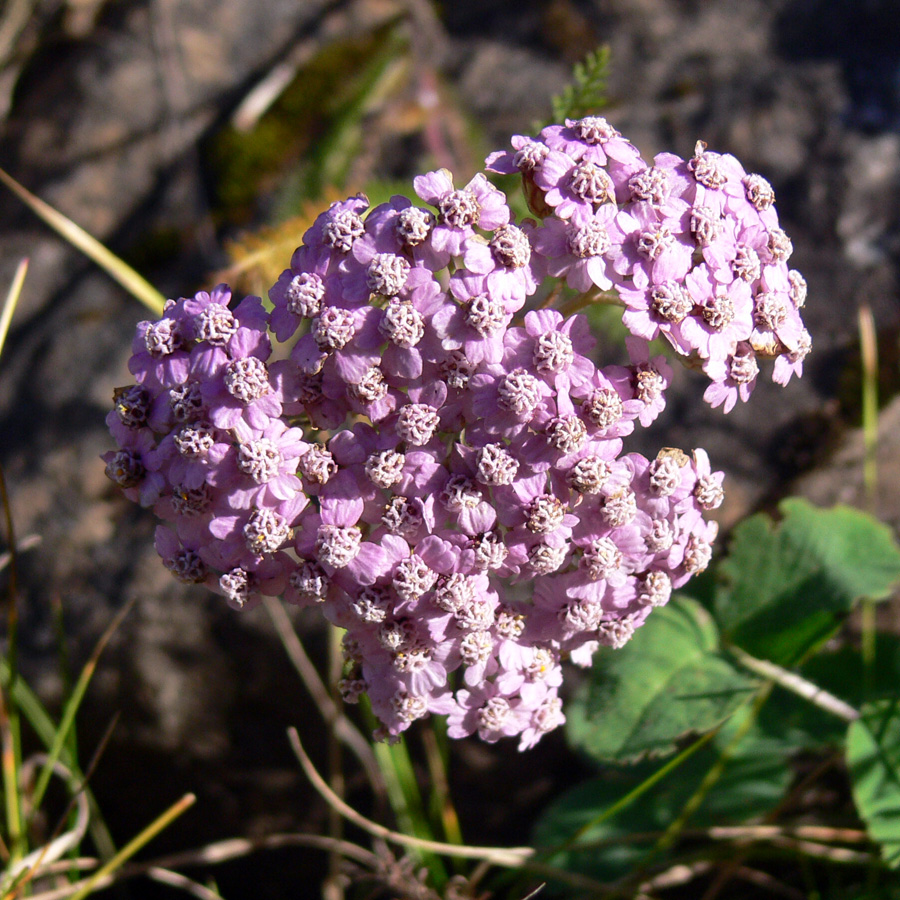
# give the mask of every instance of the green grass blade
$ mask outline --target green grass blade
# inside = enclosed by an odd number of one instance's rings
[[[429,809],[432,819],[443,833],[445,842],[462,844],[463,840],[459,820],[450,791],[448,775],[449,763],[449,751],[446,720],[433,717],[421,731],[432,789],[429,804]]]
[[[396,744],[375,743],[374,750],[386,783],[390,802],[402,832],[426,840],[435,840],[435,836],[430,826],[413,766],[405,741],[402,737]],[[448,876],[443,861],[437,856],[426,851],[418,851],[424,864],[432,875],[435,884],[439,886],[446,882]]]
[[[717,735],[722,726],[718,726],[699,738],[663,765],[648,778],[615,803],[577,829],[564,844],[550,848],[539,855],[548,857],[576,846],[581,837],[595,827],[616,815],[635,801],[688,759]]]
[[[19,789],[19,775],[21,767],[20,737],[18,716],[14,715],[15,703],[7,704],[7,698],[0,692],[0,766],[2,766],[2,777],[6,818],[6,830],[9,849],[9,865],[15,865],[24,855],[24,839],[22,825],[21,791]]]
[[[29,191],[0,167],[0,180],[40,218],[64,239],[103,269],[127,291],[146,306],[158,317],[162,314],[166,298],[130,266],[82,228]]]
[[[101,654],[107,643],[130,610],[133,603],[129,603],[120,611],[101,637],[88,661],[84,666],[70,698],[66,704],[61,722],[55,733],[48,755],[47,761],[43,767],[37,781],[32,799],[33,809],[39,809],[53,770],[53,765],[60,757],[63,751],[77,712],[95,670]]]
[[[18,679],[10,689],[11,674],[7,660],[0,660],[0,687],[9,690],[18,708],[45,748],[49,750],[54,743],[57,727],[39,699],[24,681]],[[90,790],[85,788],[92,810],[90,822],[90,829],[93,840],[102,856],[107,857],[115,853],[115,847]],[[76,762],[64,747],[60,755],[61,762],[83,783],[85,778]]]
[[[22,828],[22,799],[19,787],[22,760],[21,745],[21,723],[19,710],[11,690],[8,695],[0,694],[0,765],[2,772],[8,841],[10,853],[9,862],[14,865],[24,854],[27,839]],[[10,675],[10,685],[14,686],[18,680],[18,651],[17,636],[18,626],[17,545],[9,495],[7,489],[4,471],[0,465],[0,498],[10,556],[7,590],[7,659]]]
[[[192,794],[186,794],[155,820],[127,844],[110,860],[88,879],[78,891],[71,896],[68,900],[82,900],[90,894],[98,883],[108,875],[114,872],[180,815],[196,802],[196,797]]]

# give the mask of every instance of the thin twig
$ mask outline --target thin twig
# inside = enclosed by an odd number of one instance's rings
[[[333,707],[338,709],[341,698],[338,688],[343,662],[343,657],[340,633],[338,627],[328,625],[328,657],[325,670],[327,674],[330,700]],[[346,795],[345,790],[346,786],[343,767],[342,744],[334,728],[329,728],[326,735],[327,741],[329,783],[335,794],[343,799]],[[342,861],[337,852],[330,852],[328,860],[328,876],[326,880],[328,900],[344,900],[344,893],[340,878]],[[344,821],[335,810],[329,808],[328,835],[336,840],[341,840],[344,836]]]
[[[396,832],[366,818],[337,797],[317,771],[305,751],[295,728],[289,728],[288,733],[291,745],[306,775],[316,790],[330,806],[336,809],[347,819],[372,835],[405,846],[419,848],[443,855],[487,860],[497,865],[516,868],[520,866],[534,854],[533,848],[527,847],[507,848],[493,847],[461,846],[417,838]]]
[[[744,667],[805,699],[824,710],[848,722],[852,722],[859,718],[859,712],[853,707],[801,676],[767,660],[762,660],[751,656],[736,646],[730,646],[731,652]]]
[[[768,873],[745,866],[739,866],[735,872],[736,876],[750,883],[767,890],[772,893],[778,894],[791,900],[806,900],[807,894],[785,884]]]
[[[846,848],[831,846],[810,841],[796,840],[788,837],[772,838],[773,845],[795,852],[833,862],[866,865],[870,864],[877,859],[873,854],[860,852]]]
[[[42,539],[40,535],[32,534],[24,537],[18,540],[15,551],[18,555],[40,544]],[[12,553],[8,551],[0,554],[0,572],[10,564],[12,559]]]
[[[178,888],[187,892],[202,900],[222,900],[220,894],[193,880],[179,873],[159,867],[154,866],[147,869],[146,875],[155,881]]]
[[[641,884],[638,890],[638,896],[658,890],[674,887],[686,884],[709,871],[714,866],[712,862],[704,860],[689,864],[678,863]]]
[[[546,883],[542,883],[522,898],[522,900],[532,900],[546,887]]]
[[[779,838],[791,838],[812,840],[820,842],[847,843],[866,843],[869,839],[867,834],[863,830],[806,825],[788,827],[769,825],[754,825],[752,826],[715,826],[697,834],[706,836],[714,840],[748,840],[761,841]]]
[[[685,864],[676,864],[641,885],[634,900],[649,900],[649,895],[655,891],[682,886],[707,873],[713,868],[713,862],[702,860],[689,865]],[[739,866],[733,874],[751,883],[792,900],[804,900],[806,895],[784,884],[767,873],[745,866]]]
[[[373,790],[383,796],[386,791],[383,778],[371,747],[364,736],[348,718],[341,712],[305,651],[283,606],[275,598],[265,597],[263,602],[279,638],[289,658],[329,728],[357,757],[364,768]]]
[[[301,833],[280,833],[252,839],[244,838],[234,838],[215,842],[194,850],[171,854],[156,860],[152,864],[171,869],[188,866],[207,865],[216,865],[236,859],[261,850],[269,850],[292,846],[301,846],[336,852],[365,866],[376,867],[380,861],[376,854],[356,844],[343,840],[336,840],[327,836]],[[143,866],[130,866],[127,871],[137,871]]]

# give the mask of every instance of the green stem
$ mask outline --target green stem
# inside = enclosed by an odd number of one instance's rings
[[[458,816],[452,801],[447,774],[449,756],[445,720],[432,718],[421,731],[432,786],[431,797],[432,816],[439,824],[447,843],[463,844],[463,840]]]
[[[388,794],[401,832],[427,840],[434,840],[435,836],[428,821],[421,793],[405,740],[401,737],[395,744],[379,743],[374,746],[376,756],[388,787]],[[443,860],[430,852],[413,849],[432,875],[434,885],[439,888],[447,881],[448,875]]]
[[[601,813],[580,827],[563,843],[540,853],[542,857],[552,856],[573,848],[586,833],[616,815],[634,802],[687,760],[716,736],[720,730],[721,725],[702,736],[662,766],[644,781]]]
[[[775,681],[770,681],[761,687],[757,694],[745,720],[739,725],[733,737],[722,751],[718,759],[704,777],[697,789],[687,802],[679,815],[668,827],[642,864],[644,865],[657,854],[670,848],[676,841],[690,819],[698,809],[709,792],[721,777],[725,768],[740,743],[752,727],[775,685]]]
[[[17,559],[16,542],[10,502],[3,469],[0,465],[0,500],[2,504],[10,556],[7,604],[7,617],[9,686],[7,696],[0,694],[0,711],[2,731],[2,765],[8,836],[10,847],[10,862],[15,863],[22,857],[24,850],[23,843],[21,798],[19,787],[19,775],[21,767],[21,723],[15,695],[15,688],[18,681],[17,646],[18,613],[17,596]]]
[[[18,728],[13,725],[15,718],[13,714],[14,700],[8,708],[5,695],[0,692],[0,734],[2,734],[2,745],[0,749],[2,760],[3,783],[6,812],[9,855],[8,865],[13,865],[20,861],[24,854],[22,842],[22,826],[21,799],[19,787],[20,753],[16,750],[20,740]],[[10,691],[9,698],[13,699]]]

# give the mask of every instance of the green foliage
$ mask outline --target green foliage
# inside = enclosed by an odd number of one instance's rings
[[[610,59],[610,49],[608,45],[603,45],[587,55],[583,62],[576,64],[573,71],[573,80],[562,92],[551,99],[553,122],[562,123],[566,118],[575,119],[594,113],[603,108],[607,102],[607,89]]]
[[[881,845],[882,857],[892,868],[900,867],[900,698],[896,697],[864,706],[859,719],[850,725],[847,737],[847,759],[851,777],[853,794],[857,809],[867,825],[870,837]]]
[[[769,821],[782,806],[797,762],[817,758],[830,764],[845,745],[856,807],[888,865],[900,868],[900,637],[881,634],[866,656],[851,644],[825,646],[858,601],[884,600],[900,581],[900,549],[889,529],[864,513],[843,506],[821,510],[798,498],[782,502],[779,522],[760,513],[735,528],[727,557],[691,586],[703,602],[681,596],[653,614],[624,649],[600,653],[586,681],[567,708],[569,739],[598,765],[598,775],[562,796],[540,819],[534,835],[552,865],[596,879],[639,879],[648,864],[672,864],[680,836],[702,835],[713,826]],[[863,877],[831,879],[833,888],[820,896],[885,898],[881,876],[870,869]],[[646,760],[624,768],[609,764],[651,755],[672,755],[689,733],[706,733],[709,741],[688,757],[685,753],[662,765]],[[833,860],[856,865],[871,858],[866,852],[835,853]]]
[[[590,824],[605,810],[652,775],[660,764],[647,761],[629,767],[605,766],[596,777],[569,790],[547,809],[535,828],[534,838],[537,849],[563,846],[575,832],[580,832],[576,843],[550,855],[549,861],[555,866],[603,880],[623,878],[637,867],[701,784],[705,775],[733,740],[751,712],[744,710],[733,718],[710,743],[699,750],[654,789],[642,795],[618,816]],[[706,795],[692,822],[695,828],[744,823],[763,816],[779,801],[790,779],[790,771],[784,764],[782,742],[753,725],[738,742],[715,789]]]
[[[569,734],[574,745],[600,760],[624,760],[646,753],[670,753],[684,734],[709,730],[731,714],[759,685],[729,660],[723,647],[732,643],[748,654],[782,665],[793,665],[831,636],[859,598],[884,598],[900,577],[900,552],[888,529],[865,514],[845,506],[822,511],[797,498],[782,503],[783,520],[777,525],[764,513],[748,519],[736,529],[729,556],[719,565],[711,616],[698,602],[681,597],[653,614],[624,649],[606,654],[569,707]],[[817,732],[828,731],[829,717],[779,692],[776,704],[797,723],[798,733],[814,739]]]
[[[757,682],[738,670],[720,653],[718,631],[710,615],[694,600],[683,597],[654,612],[625,647],[607,656],[583,690],[578,693],[567,709],[569,735],[573,744],[598,759],[626,760],[647,753],[662,754],[674,751],[678,739],[688,733],[707,731],[723,721],[755,690]]]
[[[783,520],[777,525],[764,513],[751,517],[736,528],[729,555],[719,568],[721,580],[715,596],[715,615],[726,639],[754,656],[764,657],[780,665],[792,665],[833,635],[859,598],[884,599],[900,578],[900,552],[888,528],[862,512],[842,506],[823,511],[800,499],[789,499],[780,504]]]

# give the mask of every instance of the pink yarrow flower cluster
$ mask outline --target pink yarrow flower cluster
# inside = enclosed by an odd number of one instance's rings
[[[624,438],[661,412],[672,369],[647,343],[662,333],[679,352],[697,356],[711,381],[706,399],[728,410],[753,387],[759,356],[775,357],[776,381],[800,372],[809,341],[798,316],[804,281],[784,265],[791,245],[777,225],[768,184],[743,172],[736,160],[699,149],[688,163],[664,154],[651,167],[603,119],[589,118],[544,129],[539,139],[513,138],[513,152],[491,154],[489,171],[521,171],[530,206],[543,220],[516,223],[504,196],[482,173],[458,189],[444,169],[415,178],[416,202],[401,196],[370,210],[363,195],[333,205],[316,220],[268,296],[234,299],[226,286],[168,303],[160,321],[139,323],[130,366],[136,384],[118,390],[108,422],[119,448],[104,455],[108,474],[130,497],[158,514],[157,551],[177,579],[206,585],[242,609],[272,595],[319,611],[344,633],[345,676],[340,687],[348,703],[367,693],[387,740],[432,713],[447,716],[450,736],[517,737],[523,750],[565,721],[560,698],[563,659],[588,666],[597,647],[622,648],[651,611],[708,564],[717,526],[705,516],[723,502],[722,480],[703,451],[664,450],[653,460],[625,450]],[[597,365],[587,318],[536,306],[536,293],[557,278],[582,293],[610,292],[624,303],[630,365]],[[273,358],[272,338],[289,349]]]
[[[602,117],[589,117],[544,128],[538,138],[514,136],[511,151],[493,153],[487,160],[488,171],[521,174],[531,209],[545,220],[533,238],[536,251],[547,258],[547,271],[578,291],[611,292],[626,308],[622,319],[632,334],[650,341],[663,336],[678,353],[698,360],[711,382],[704,395],[707,402],[730,411],[739,398],[746,402],[759,374],[758,359],[774,359],[773,379],[782,385],[800,373],[812,343],[799,315],[808,291],[803,275],[787,266],[793,249],[790,239],[779,226],[772,187],[761,175],[747,173],[734,156],[711,152],[701,140],[689,160],[663,152],[650,164]]]

